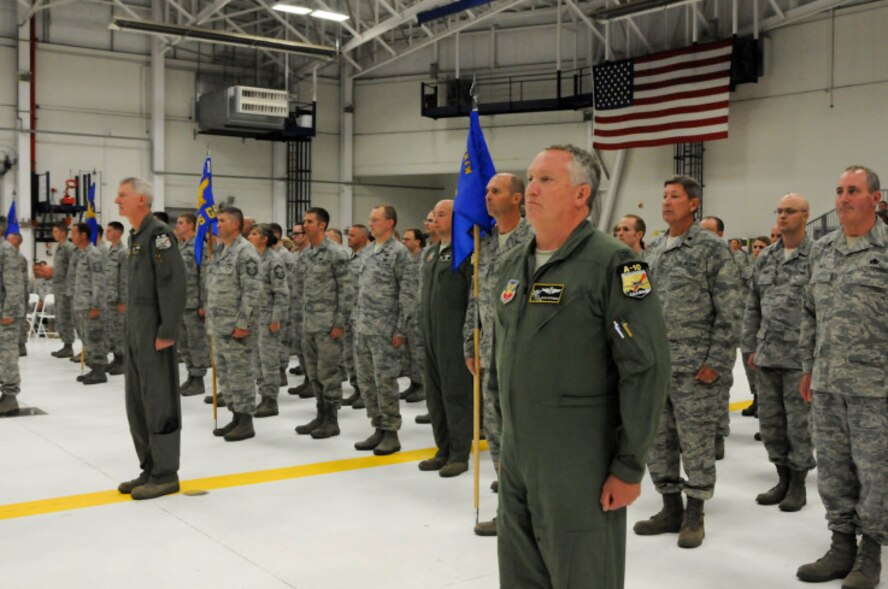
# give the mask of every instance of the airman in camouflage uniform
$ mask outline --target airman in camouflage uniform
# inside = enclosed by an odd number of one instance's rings
[[[252,420],[256,407],[256,370],[253,359],[258,329],[258,314],[260,290],[260,259],[255,249],[242,235],[243,213],[235,207],[227,207],[218,213],[218,232],[222,245],[217,247],[207,266],[207,290],[206,315],[208,332],[214,339],[214,353],[219,389],[233,417],[232,422],[213,431],[214,435],[222,437],[227,441],[238,441],[255,436]]]
[[[282,244],[283,230],[279,224],[273,222],[268,224],[276,240],[276,244],[271,248],[278,256],[284,268],[288,293],[280,329],[278,335],[280,341],[279,350],[279,387],[286,387],[288,383],[287,370],[290,359],[290,300],[289,291],[290,279],[289,274],[292,264],[291,252]]]
[[[524,183],[514,174],[501,173],[494,176],[487,184],[486,195],[488,213],[496,219],[496,230],[481,238],[479,262],[479,299],[481,382],[483,426],[495,472],[499,472],[501,426],[502,418],[497,408],[499,401],[489,392],[489,368],[493,350],[493,327],[495,307],[499,293],[494,291],[497,275],[497,263],[510,250],[527,244],[534,236],[533,228],[521,215],[521,205],[523,201]],[[470,371],[474,374],[474,328],[475,300],[470,297],[463,329],[465,358]],[[496,535],[495,521],[479,523],[474,530],[480,535]]]
[[[302,435],[311,434],[313,438],[318,439],[339,435],[338,412],[342,402],[342,381],[340,377],[340,367],[345,326],[353,304],[349,298],[353,291],[348,270],[348,258],[344,251],[325,236],[330,214],[325,209],[314,207],[306,212],[303,222],[306,233],[311,245],[301,256],[305,265],[304,284],[311,287],[302,289],[303,307],[303,350],[306,362],[305,370],[307,379],[311,384],[316,400],[317,416],[308,423],[296,428],[296,432]]]
[[[649,520],[636,522],[635,533],[645,535],[679,532],[679,546],[689,548],[700,546],[704,536],[703,502],[713,497],[715,482],[715,427],[722,405],[720,379],[731,373],[735,361],[742,300],[740,277],[727,245],[712,233],[694,224],[694,213],[699,208],[700,186],[695,179],[679,175],[664,182],[663,218],[670,226],[669,233],[658,238],[647,249],[645,257],[650,266],[652,282],[658,290],[670,343],[672,373],[668,396],[655,441],[648,457],[648,466],[657,491],[663,495],[664,509]],[[682,491],[688,496],[687,509],[683,506]],[[688,480],[681,478],[680,469],[683,464]]]
[[[368,246],[359,280],[353,314],[355,333],[355,359],[358,382],[371,424],[376,429],[369,438],[354,445],[357,450],[373,450],[376,455],[386,455],[401,450],[397,432],[401,426],[398,379],[401,369],[400,349],[405,343],[409,314],[415,307],[414,301],[417,293],[417,286],[409,266],[409,253],[406,247],[392,236],[398,218],[394,207],[383,205],[372,209],[369,220],[369,227],[376,241]]]
[[[258,314],[258,345],[254,352],[254,363],[257,367],[257,383],[261,401],[256,411],[256,417],[266,417],[278,415],[277,397],[280,384],[280,363],[282,342],[280,333],[285,323],[289,302],[289,292],[285,267],[280,255],[272,248],[277,241],[269,225],[263,224],[252,227],[248,239],[256,249],[260,260],[259,284],[260,288]]]
[[[119,375],[124,373],[124,353],[125,305],[127,298],[127,268],[128,256],[127,251],[121,241],[124,229],[121,223],[114,222],[108,223],[107,232],[109,245],[105,255],[106,309],[104,316],[104,328],[107,349],[114,355],[113,360],[108,369],[108,374]]]
[[[73,268],[72,260],[76,249],[68,239],[68,226],[63,222],[59,222],[52,228],[53,236],[58,244],[53,258],[52,289],[55,299],[56,327],[63,342],[63,347],[51,354],[59,358],[66,358],[74,356],[72,346],[75,338],[71,305],[72,299],[68,292],[67,279],[69,268]]]
[[[406,370],[410,379],[410,386],[402,393],[401,397],[410,403],[424,401],[426,397],[423,385],[423,373],[424,353],[422,335],[419,325],[418,309],[419,283],[422,261],[422,252],[425,241],[424,237],[419,229],[409,229],[404,232],[402,242],[409,250],[408,269],[413,275],[413,280],[416,285],[416,295],[413,301],[414,308],[409,310],[408,314],[409,318],[406,330],[407,342],[407,366]]]
[[[801,566],[796,575],[804,581],[817,582],[844,577],[844,589],[870,589],[878,584],[881,570],[881,545],[888,543],[888,385],[888,371],[885,361],[888,344],[888,318],[882,305],[888,297],[888,228],[876,215],[876,207],[881,198],[878,175],[863,166],[850,166],[840,177],[836,191],[836,209],[842,228],[819,239],[811,249],[811,279],[805,296],[800,337],[803,376],[799,388],[806,401],[813,397],[814,436],[818,465],[818,489],[827,512],[832,541],[829,551],[819,561]],[[856,541],[857,534],[863,535],[859,548]]]
[[[760,431],[769,459],[777,468],[778,484],[768,491],[757,496],[756,501],[763,505],[779,504],[782,511],[799,511],[806,503],[805,476],[815,465],[809,423],[810,406],[798,395],[801,376],[801,356],[798,346],[802,309],[800,304],[810,277],[810,259],[811,241],[805,234],[809,205],[802,196],[790,194],[782,198],[778,207],[778,221],[781,225],[782,239],[764,250],[755,261],[752,283],[747,299],[741,341],[741,348],[757,382]]]
[[[305,255],[308,243],[302,223],[296,223],[294,227],[293,238],[297,248],[291,255],[291,262],[292,270],[288,273],[291,298],[289,315],[291,319],[290,343],[292,354],[296,356],[299,364],[293,373],[297,375],[301,374],[305,376],[303,383],[295,387],[290,387],[287,393],[304,398],[314,398],[314,393],[305,370],[306,363],[303,342],[303,297],[305,278]]]
[[[199,395],[205,392],[204,378],[211,365],[209,338],[207,333],[205,313],[208,245],[203,247],[199,266],[196,259],[195,243],[196,217],[193,213],[186,213],[177,218],[175,230],[179,241],[178,246],[185,268],[186,290],[185,309],[183,313],[180,331],[183,335],[180,350],[184,357],[188,375],[187,380],[180,385],[180,395],[185,396]]]
[[[26,345],[30,331],[30,324],[27,319],[26,315],[30,307],[29,302],[30,295],[28,285],[29,281],[28,262],[24,255],[21,252],[20,248],[22,241],[22,236],[18,233],[10,233],[6,238],[15,249],[17,254],[17,259],[23,282],[25,286],[23,290],[24,312],[17,322],[21,325],[19,336],[19,356],[26,356],[27,352]]]
[[[349,258],[348,268],[353,291],[349,296],[350,300],[354,301],[357,295],[358,282],[369,252],[368,243],[370,235],[368,229],[362,225],[353,225],[347,233],[348,247],[343,248]],[[346,327],[343,342],[342,364],[344,369],[344,380],[348,380],[355,392],[343,401],[343,405],[350,405],[355,409],[365,409],[365,403],[362,397],[355,364],[356,354],[355,327],[353,315],[349,315],[346,320]]]
[[[107,352],[104,336],[104,315],[106,311],[105,276],[105,262],[103,253],[94,245],[90,243],[90,227],[84,223],[78,223],[72,227],[72,240],[79,250],[74,268],[75,280],[75,294],[72,305],[77,327],[82,343],[82,352],[87,366],[92,370],[77,379],[85,384],[95,384],[106,382]]]
[[[0,415],[15,413],[19,408],[17,397],[20,391],[20,376],[18,363],[20,320],[25,314],[24,300],[26,288],[20,270],[17,251],[7,240],[0,238],[0,393]],[[0,217],[0,235],[6,232],[6,217]]]

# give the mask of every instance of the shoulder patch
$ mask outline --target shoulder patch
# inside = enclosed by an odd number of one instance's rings
[[[168,234],[164,233],[156,236],[154,243],[156,249],[161,251],[166,250],[170,248],[172,244],[170,238]]]
[[[617,273],[621,283],[622,293],[627,297],[635,299],[642,299],[653,291],[649,276],[649,268],[647,264],[639,261],[621,264],[617,268]]]
[[[500,299],[503,304],[507,304],[513,300],[516,294],[519,283],[519,279],[510,279],[501,293]]]
[[[283,267],[279,265],[275,265],[274,270],[273,269],[274,275],[277,279],[281,280],[285,278],[285,272]]]
[[[246,273],[251,277],[257,276],[259,268],[258,269],[258,264],[254,259],[250,259],[246,261],[245,266]]]

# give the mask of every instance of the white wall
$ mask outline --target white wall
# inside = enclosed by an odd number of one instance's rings
[[[706,143],[704,211],[724,218],[728,234],[749,236],[767,233],[773,223],[772,210],[779,197],[789,191],[800,192],[812,200],[812,215],[831,209],[835,180],[849,163],[868,165],[888,176],[884,154],[888,152],[888,61],[878,39],[888,27],[888,7],[883,4],[836,12],[834,88],[830,94],[831,26],[827,16],[768,32],[766,44],[766,76],[758,84],[741,86],[732,96],[729,140]],[[389,176],[454,173],[465,147],[467,121],[463,119],[425,119],[419,116],[419,83],[426,77],[410,75],[421,70],[415,60],[405,63],[401,71],[390,65],[385,71],[400,75],[386,79],[357,80],[355,87],[355,175]],[[548,144],[570,142],[585,148],[588,134],[580,112],[482,116],[482,128],[498,169],[521,172],[539,149]],[[614,210],[615,219],[628,212],[643,215],[652,229],[662,226],[659,211],[663,180],[673,173],[672,147],[636,149],[629,152]],[[547,54],[538,44],[519,37],[510,47],[497,47],[498,55],[537,52],[545,58]],[[612,162],[613,154],[605,153],[606,162]]]

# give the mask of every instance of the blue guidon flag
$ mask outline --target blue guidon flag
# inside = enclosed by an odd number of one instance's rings
[[[495,221],[487,212],[486,201],[486,185],[496,173],[480,124],[477,109],[470,112],[470,123],[467,141],[467,148],[460,166],[456,197],[454,202],[452,228],[452,245],[453,249],[452,268],[454,272],[474,251],[473,226],[478,225],[483,235],[491,231]]]
[[[213,235],[217,235],[217,222],[212,185],[211,156],[207,156],[203,166],[203,171],[199,187],[198,200],[198,205],[196,213],[197,221],[197,227],[194,247],[196,264],[200,266],[202,258],[202,252],[208,228],[211,230]]]
[[[85,214],[85,223],[89,226],[91,233],[91,243],[94,244],[97,242],[98,234],[98,223],[95,208],[95,196],[96,184],[92,182],[89,187],[87,201],[87,210]]]
[[[15,201],[13,200],[10,206],[7,218],[7,228],[5,234],[5,236],[16,234],[20,234],[20,227],[17,220],[17,215],[16,210]]]

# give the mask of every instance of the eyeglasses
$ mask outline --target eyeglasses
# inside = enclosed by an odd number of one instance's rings
[[[293,237],[305,235],[305,233],[303,232],[293,232],[292,235]]]
[[[799,212],[805,212],[805,209],[783,208],[778,208],[773,211],[773,213],[779,216],[785,214],[789,216],[793,215]]]

